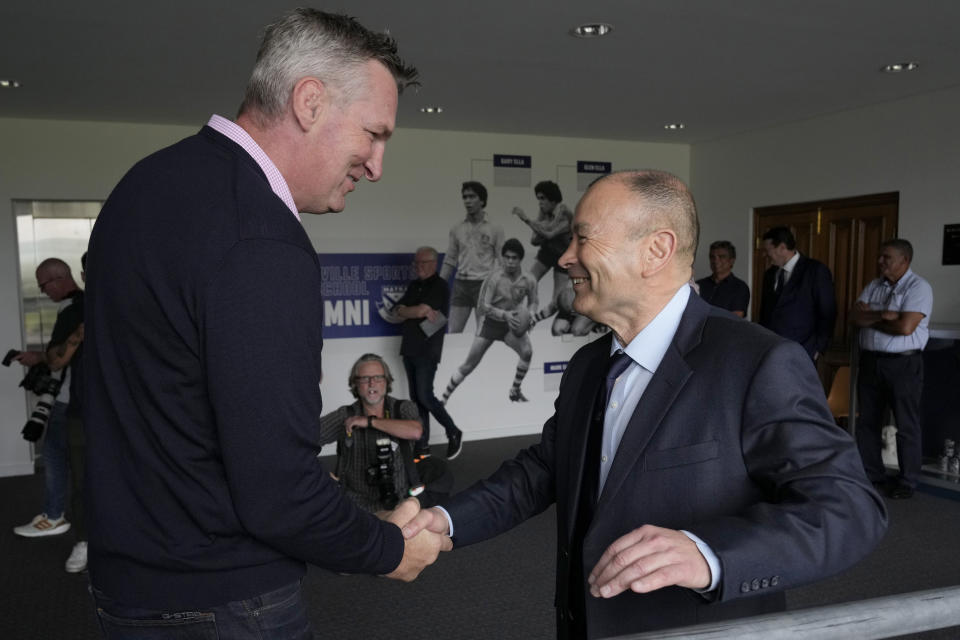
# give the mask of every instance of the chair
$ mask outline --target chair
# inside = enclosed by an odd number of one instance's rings
[[[829,394],[827,398],[828,405],[838,425],[843,426],[846,421],[849,417],[850,383],[850,366],[840,366],[837,370],[832,381]]]

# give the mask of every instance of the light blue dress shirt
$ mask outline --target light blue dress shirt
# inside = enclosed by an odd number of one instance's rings
[[[860,330],[860,347],[864,350],[892,353],[900,353],[913,350],[923,350],[929,338],[929,318],[932,312],[933,294],[931,285],[924,279],[908,269],[894,285],[882,277],[869,282],[857,300],[869,304],[871,310],[890,310],[898,312],[918,312],[924,315],[913,333],[905,336],[891,335],[872,328],[864,328]]]
[[[643,394],[672,342],[688,302],[691,290],[686,282],[650,323],[625,348],[614,336],[611,345],[611,355],[621,350],[631,357],[632,361],[624,372],[617,378],[605,412],[601,456],[599,485],[601,494],[621,440],[631,418]],[[708,563],[711,573],[711,584],[705,590],[696,590],[702,594],[714,590],[719,583],[721,571],[719,559],[706,543],[690,532],[680,530],[694,542]],[[453,522],[446,510],[439,507],[446,516],[450,534],[453,535]]]

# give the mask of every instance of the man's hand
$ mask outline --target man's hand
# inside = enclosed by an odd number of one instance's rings
[[[694,542],[680,531],[645,525],[615,540],[604,553],[588,578],[591,594],[595,597],[611,598],[629,589],[638,593],[645,593],[669,586],[678,586],[695,589],[705,589],[711,584],[711,575],[709,566]]]
[[[519,311],[508,311],[506,319],[509,327],[512,332],[517,333],[523,332],[529,328],[529,326],[523,326]]]
[[[512,210],[512,214],[516,216],[526,223],[528,219],[524,211],[519,207],[515,206]]]
[[[412,538],[424,530],[445,536],[449,536],[447,519],[443,512],[436,508],[431,508],[419,511],[414,518],[402,526],[403,535],[407,539]]]
[[[345,429],[348,436],[352,434],[352,429],[365,428],[368,426],[368,420],[367,416],[348,416],[344,422]]]
[[[45,355],[43,352],[35,351],[23,351],[13,358],[16,361],[24,366],[31,367],[45,361]]]
[[[386,577],[409,582],[415,579],[426,566],[433,563],[437,558],[440,551],[448,551],[452,549],[452,542],[449,537],[426,530],[412,537],[406,537],[403,557],[398,567]],[[421,513],[418,501],[414,498],[408,498],[387,516],[386,520],[393,523],[402,528]]]

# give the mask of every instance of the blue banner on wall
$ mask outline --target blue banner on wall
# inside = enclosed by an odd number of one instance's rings
[[[612,172],[612,162],[604,161],[581,161],[577,160],[577,184],[578,191],[585,191],[594,180]]]
[[[338,254],[318,254],[321,267],[321,293],[323,298],[324,318],[323,335],[325,339],[400,335],[402,320],[395,315],[394,306],[415,276],[412,265],[412,253]]]
[[[494,185],[501,187],[531,187],[532,156],[524,155],[493,154],[494,174]]]

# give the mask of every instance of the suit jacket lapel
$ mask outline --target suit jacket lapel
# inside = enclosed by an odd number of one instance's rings
[[[567,478],[557,480],[558,487],[562,482],[566,482],[570,508],[566,514],[567,524],[567,531],[573,531],[582,480],[588,433],[590,428],[596,396],[603,385],[612,337],[608,336],[595,341],[596,351],[589,360],[579,380],[571,382],[579,386],[574,391],[578,399],[574,404],[574,412],[570,419],[571,430],[567,466]]]
[[[640,400],[630,420],[619,445],[597,506],[597,513],[602,513],[615,496],[623,482],[634,472],[644,451],[661,424],[663,419],[693,372],[684,359],[686,353],[699,343],[705,321],[710,311],[710,306],[697,296],[691,295],[673,340]]]
[[[804,257],[801,253],[794,269],[784,286],[780,298],[781,299],[787,296],[793,295],[796,290],[800,285],[803,280],[806,267],[807,267],[805,255]]]

